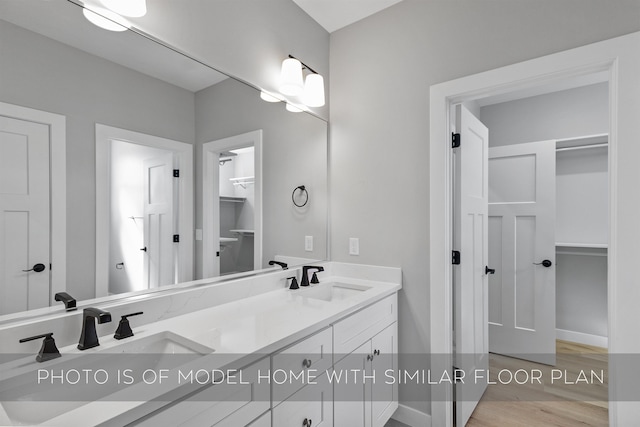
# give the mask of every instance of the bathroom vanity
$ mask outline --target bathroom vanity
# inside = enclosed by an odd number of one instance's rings
[[[296,290],[288,289],[286,277],[301,274],[298,268],[214,284],[192,287],[176,293],[129,303],[125,308],[115,305],[101,308],[112,312],[114,322],[98,327],[100,346],[83,351],[78,350],[75,343],[64,342],[67,336],[56,328],[80,320],[82,312],[70,313],[55,319],[35,321],[59,338],[60,358],[41,363],[35,361],[35,354],[8,361],[1,366],[0,392],[3,396],[0,424],[64,426],[180,425],[191,426],[383,426],[398,406],[397,384],[384,380],[386,370],[397,371],[397,293],[401,288],[401,269],[326,262],[318,284]],[[94,372],[103,370],[109,373],[90,380],[100,382],[87,389],[93,400],[67,398],[78,390],[76,385],[52,386],[47,375],[59,375],[64,369]],[[118,320],[126,311],[143,311],[147,313],[131,319],[134,336],[120,340],[112,338]],[[10,325],[0,328],[0,337],[31,333],[34,321],[24,325]],[[132,380],[127,384],[106,381],[107,374],[114,378],[126,368]],[[346,372],[361,376],[359,380],[345,385]],[[193,310],[206,300],[211,307]],[[37,371],[40,376],[44,385],[35,383]],[[52,402],[62,396],[65,402]]]

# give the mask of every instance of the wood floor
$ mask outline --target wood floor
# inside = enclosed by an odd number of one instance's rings
[[[608,426],[608,400],[607,349],[583,345],[557,340],[557,364],[553,367],[499,355],[490,354],[490,379],[498,384],[491,384],[468,422],[467,427],[541,427]],[[519,385],[513,381],[505,385],[501,384],[496,375],[503,369],[513,372],[522,369],[536,376],[539,369],[542,373],[541,384],[533,384]],[[525,378],[523,371],[518,379],[522,382]],[[562,374],[562,378],[551,381],[552,375],[558,378]],[[503,376],[503,382],[509,382],[507,376]],[[592,378],[591,372],[598,375]],[[603,382],[597,377],[603,377]]]

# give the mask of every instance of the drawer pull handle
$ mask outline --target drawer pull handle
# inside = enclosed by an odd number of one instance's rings
[[[302,363],[303,367],[308,368],[310,368],[312,364],[312,361],[309,359],[307,359],[305,358]]]
[[[380,355],[380,351],[381,350],[377,349],[375,350],[374,351],[374,355],[378,356]]]
[[[372,354],[368,354],[370,355],[367,355],[367,361],[372,361],[374,357]]]
[[[310,419],[305,418],[303,422],[303,426],[306,427],[311,427],[312,425],[312,420]]]

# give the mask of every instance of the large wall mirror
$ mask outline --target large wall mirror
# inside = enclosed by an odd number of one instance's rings
[[[115,33],[98,28],[84,18],[81,6],[68,0],[0,1],[0,302],[0,320],[15,319],[26,313],[47,313],[64,308],[54,300],[55,293],[64,291],[80,301],[98,298],[120,298],[168,288],[175,284],[198,279],[225,278],[277,268],[269,265],[269,260],[284,260],[290,263],[327,259],[327,122],[311,114],[287,112],[284,104],[261,101],[258,89],[219,72],[134,29]]]

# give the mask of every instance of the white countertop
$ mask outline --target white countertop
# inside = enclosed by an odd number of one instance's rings
[[[22,363],[20,369],[11,370],[11,376],[47,366],[53,366],[66,358],[105,352],[130,340],[134,340],[166,331],[175,333],[215,350],[210,356],[202,356],[210,359],[210,369],[232,366],[238,368],[299,340],[330,325],[341,318],[400,290],[401,283],[380,282],[336,276],[332,277],[321,277],[322,284],[296,290],[281,289],[250,297],[150,324],[136,327],[135,317],[130,320],[135,336],[124,340],[115,340],[112,335],[100,337],[100,346],[80,352],[74,345],[59,348],[63,358],[43,363]],[[126,412],[134,419],[168,402],[155,402],[149,406],[146,401],[130,400],[131,390],[124,390],[109,397],[109,401],[90,402],[46,422],[46,426],[109,425],[109,421]],[[327,301],[305,297],[305,291],[328,283],[342,283],[367,286],[371,288],[342,300]],[[175,385],[165,384],[156,388],[158,397],[174,389]],[[4,411],[0,409],[0,426]],[[123,400],[117,400],[122,393]],[[132,390],[137,384],[127,388]]]

